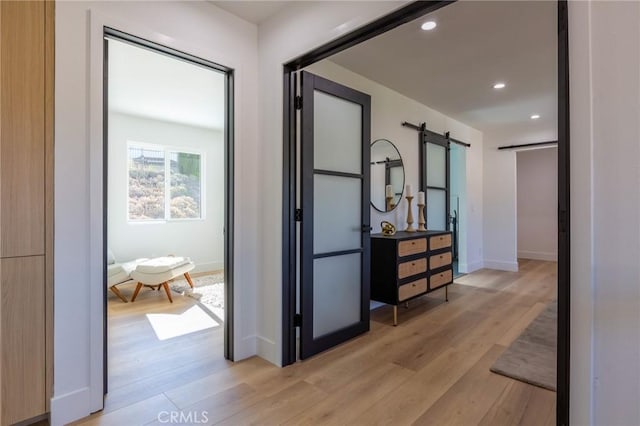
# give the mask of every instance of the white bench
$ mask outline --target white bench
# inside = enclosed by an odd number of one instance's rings
[[[189,273],[195,266],[193,262],[187,257],[182,257],[166,256],[145,260],[137,263],[135,269],[131,271],[130,275],[132,279],[138,283],[130,302],[134,302],[138,294],[143,286],[158,290],[162,285],[170,302],[173,303],[168,281],[173,279],[183,274],[191,288],[193,288],[193,283]]]

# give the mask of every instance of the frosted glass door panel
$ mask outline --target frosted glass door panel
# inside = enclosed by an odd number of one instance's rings
[[[362,109],[361,105],[315,90],[314,95],[314,169],[345,172],[358,174],[362,173]]]
[[[362,179],[354,178],[316,174],[314,178],[314,254],[361,248],[362,230]]]
[[[428,189],[426,194],[427,198],[426,202],[427,204],[426,211],[427,209],[427,230],[446,230],[446,193],[444,190]]]
[[[314,259],[314,279],[313,296],[314,300],[313,323],[313,336],[316,338],[339,330],[357,323],[361,320],[360,316],[361,306],[361,253]]]
[[[441,187],[442,188],[446,187],[446,148],[440,145],[437,145],[433,143],[426,143],[427,167],[427,186]]]

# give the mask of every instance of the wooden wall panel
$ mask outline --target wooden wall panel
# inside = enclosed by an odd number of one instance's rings
[[[43,255],[45,251],[45,142],[44,135],[45,119],[45,66],[44,19],[45,8],[42,2],[0,1],[0,44],[0,105],[0,257]]]
[[[2,338],[0,342],[0,373],[2,384],[0,407],[0,424],[9,425],[44,414],[46,407],[44,367],[45,363],[45,260],[43,256],[0,259],[0,334]]]
[[[0,426],[8,425],[39,417],[48,411],[53,381],[53,152],[54,73],[54,3],[39,1],[0,1]]]

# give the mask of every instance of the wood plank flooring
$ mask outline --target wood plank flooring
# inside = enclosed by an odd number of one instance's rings
[[[411,302],[408,309],[399,309],[399,326],[392,327],[392,308],[385,306],[373,311],[370,332],[310,359],[285,368],[278,368],[257,357],[235,363],[222,360],[222,327],[164,341],[152,354],[144,352],[152,337],[143,320],[136,323],[137,311],[159,304],[166,309],[166,295],[148,290],[140,294],[135,307],[110,301],[112,350],[110,366],[114,375],[104,410],[77,423],[85,425],[152,425],[173,424],[352,425],[519,425],[551,425],[555,423],[555,393],[489,372],[489,368],[502,352],[556,295],[556,262],[521,260],[519,273],[483,270],[459,278],[449,291],[449,303],[439,291]],[[193,299],[177,296],[171,309],[178,313],[194,304]]]

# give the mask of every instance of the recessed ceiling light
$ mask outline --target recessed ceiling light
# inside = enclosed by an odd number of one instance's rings
[[[493,85],[494,90],[495,89],[502,89],[506,87],[506,84],[502,82],[498,82]]]
[[[427,31],[432,30],[436,28],[437,24],[435,21],[427,21],[421,25],[421,29]]]
[[[531,115],[530,117],[532,120],[536,120],[540,118],[540,115],[538,114],[533,114],[535,115]]]

